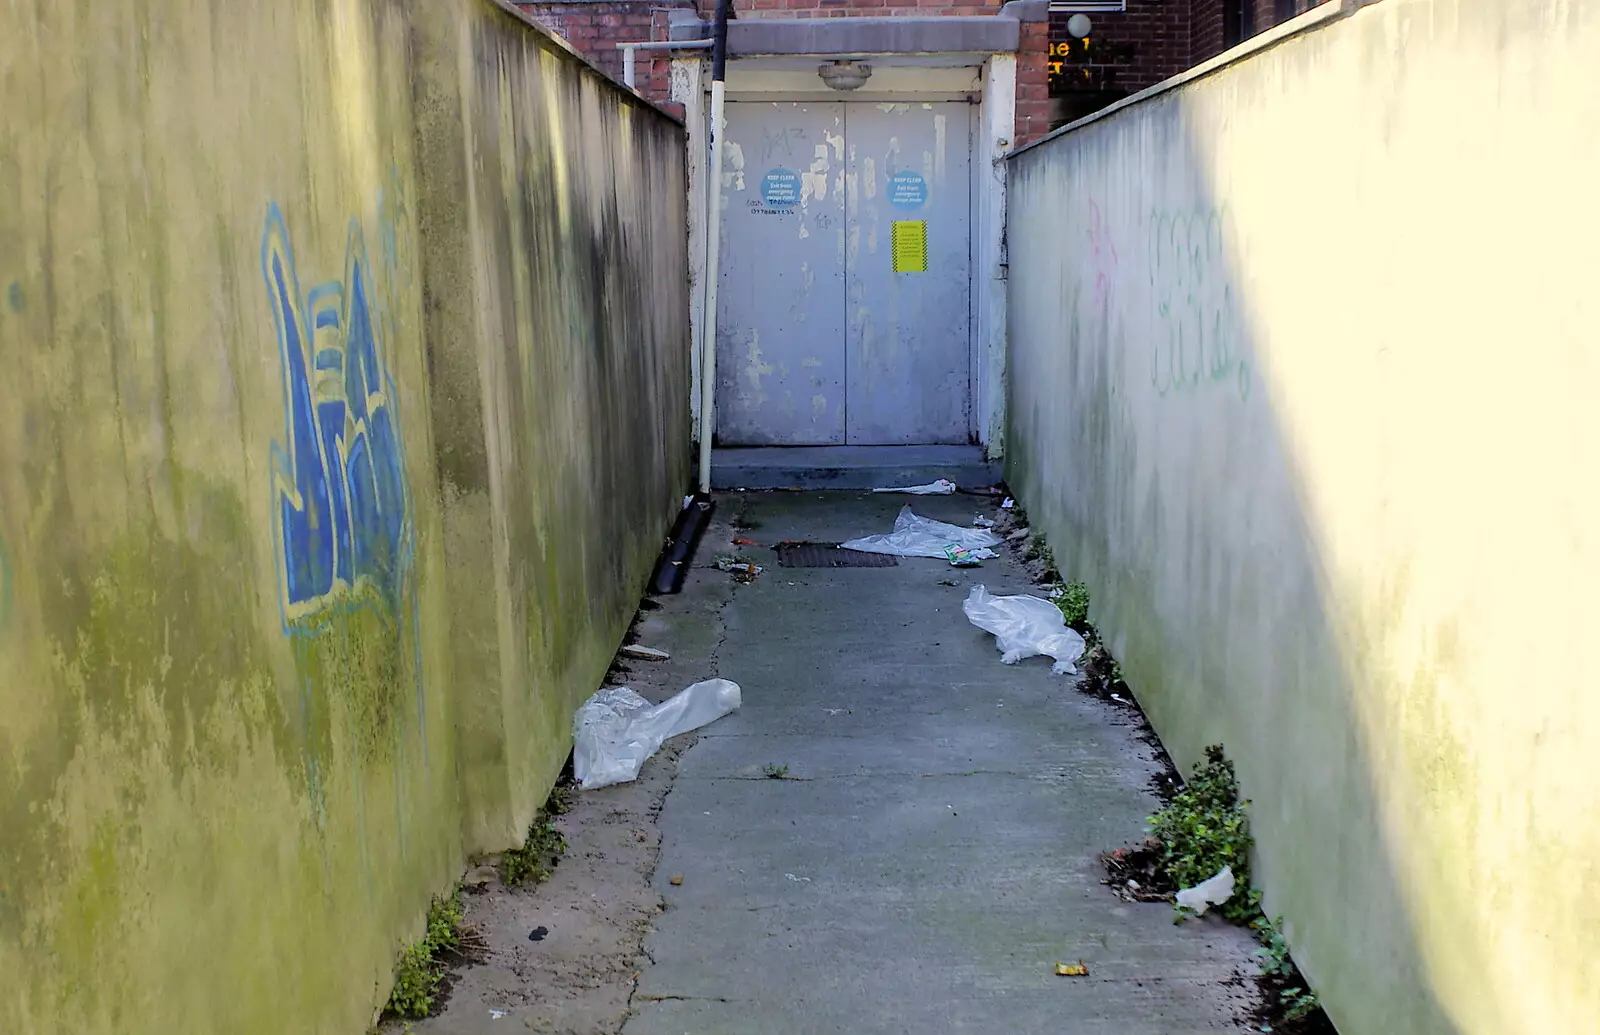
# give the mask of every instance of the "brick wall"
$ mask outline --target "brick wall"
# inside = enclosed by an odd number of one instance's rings
[[[996,14],[1003,0],[925,0],[919,3],[906,0],[734,0],[732,6],[740,19],[871,16],[954,15],[982,16]],[[714,12],[714,3],[701,2],[702,17],[710,18]]]
[[[619,82],[623,79],[623,58],[615,42],[666,40],[669,15],[673,9],[695,9],[691,0],[557,0],[553,2],[516,4],[522,11],[565,40]],[[670,107],[669,56],[639,50],[635,56],[636,83],[641,93],[657,103]]]
[[[622,57],[613,44],[626,40],[666,40],[671,9],[697,10],[703,19],[714,16],[715,0],[583,0],[547,0],[541,3],[518,3],[518,7],[552,31],[560,35],[616,79],[622,80]],[[1004,0],[733,0],[732,7],[739,19],[874,16],[994,16]],[[1019,145],[1038,138],[1050,129],[1051,111],[1048,60],[1050,33],[1045,22],[1022,24],[1022,46],[1018,56],[1015,143]],[[636,85],[645,96],[670,109],[669,58],[642,51],[636,54]],[[1159,6],[1150,0],[1130,0],[1138,5]]]
[[[1090,14],[1092,29],[1086,38],[1075,38],[1067,29],[1071,14],[1052,13],[1050,25],[1050,95],[1053,99],[1052,121],[1059,125],[1087,114],[1111,102],[1148,87],[1189,67],[1191,0],[1129,0],[1126,12]]]
[[[1190,65],[1197,64],[1216,56],[1231,45],[1225,36],[1224,21],[1230,0],[1191,0],[1190,35]],[[1327,0],[1238,0],[1242,4],[1248,26],[1247,38],[1317,6]]]
[[[1051,112],[1049,70],[1050,33],[1048,22],[1024,22],[1021,26],[1021,42],[1017,56],[1017,80],[1015,130],[1013,146],[1022,146],[1048,133],[1051,128]]]
[[[1197,64],[1225,50],[1223,21],[1225,12],[1225,0],[1190,0],[1189,51],[1189,66]]]

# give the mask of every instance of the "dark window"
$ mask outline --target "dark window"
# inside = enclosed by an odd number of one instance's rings
[[[1274,0],[1274,23],[1282,22],[1295,16],[1297,4],[1295,0]]]
[[[1246,0],[1223,0],[1222,10],[1223,18],[1223,44],[1225,48],[1230,48],[1242,42],[1251,35],[1248,22],[1249,16],[1249,8]]]

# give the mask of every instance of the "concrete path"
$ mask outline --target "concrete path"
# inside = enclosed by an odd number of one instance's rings
[[[782,569],[768,550],[742,549],[768,569],[753,585],[739,587],[724,610],[714,672],[743,685],[743,710],[709,727],[685,754],[661,815],[662,853],[653,881],[668,906],[650,935],[625,1035],[936,1035],[947,1032],[1166,1035],[1243,1031],[1247,994],[1234,977],[1253,947],[1244,932],[1208,921],[1175,926],[1164,904],[1122,904],[1102,885],[1097,853],[1138,837],[1156,801],[1146,788],[1156,768],[1126,714],[1076,691],[1042,659],[1003,667],[990,637],[969,626],[960,607],[970,587],[982,581],[997,593],[1029,591],[1025,575],[1009,558],[964,572],[937,561],[907,560],[890,569]],[[744,534],[765,545],[788,539],[835,541],[888,529],[899,506],[964,525],[994,504],[971,497],[910,498],[778,493],[724,498],[760,525]],[[1056,977],[1052,964],[1083,959],[1088,978]],[[701,565],[728,549],[725,530],[701,546]]]

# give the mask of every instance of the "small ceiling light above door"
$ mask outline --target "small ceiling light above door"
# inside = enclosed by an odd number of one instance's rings
[[[820,65],[817,73],[826,85],[835,90],[848,91],[857,89],[866,83],[872,72],[870,65],[855,61],[839,60]]]

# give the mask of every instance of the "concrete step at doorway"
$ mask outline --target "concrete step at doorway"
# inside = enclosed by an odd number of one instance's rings
[[[991,487],[1001,479],[1000,463],[986,459],[980,446],[844,446],[723,448],[712,451],[712,488],[720,490],[824,489],[859,490],[883,486],[922,484],[944,478],[964,489]]]

